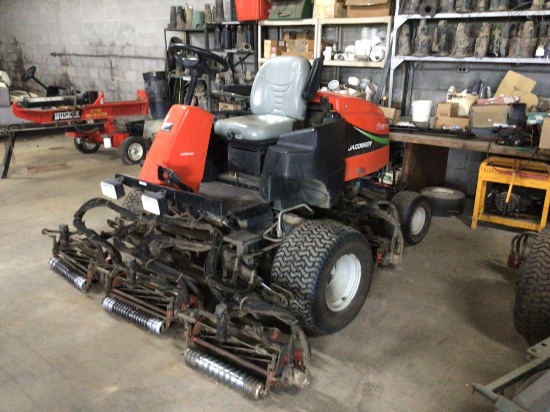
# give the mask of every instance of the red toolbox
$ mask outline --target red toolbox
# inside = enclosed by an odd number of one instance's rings
[[[266,0],[235,0],[236,4],[237,17],[239,21],[264,20],[268,18],[269,14],[270,7],[270,3]]]

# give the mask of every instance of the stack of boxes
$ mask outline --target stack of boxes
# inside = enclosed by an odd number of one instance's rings
[[[283,40],[264,40],[263,49],[263,58],[271,58],[283,55],[299,55],[311,61],[314,57],[314,30],[304,30],[299,32],[293,31],[285,32],[283,36]]]

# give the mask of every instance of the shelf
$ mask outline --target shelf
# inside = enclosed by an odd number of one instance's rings
[[[289,26],[314,26],[318,24],[318,19],[312,19],[292,20],[263,20],[258,22],[258,26],[268,26],[272,27]]]
[[[258,58],[258,62],[260,65],[263,64],[268,61],[272,59],[266,58]],[[309,60],[309,61],[312,65],[313,61],[313,60]],[[289,56],[288,54],[287,56]]]
[[[205,29],[205,27],[200,27],[202,28],[164,28],[165,32],[189,32],[204,33]]]
[[[427,56],[423,57],[411,56],[403,56],[395,55],[398,39],[398,31],[408,20],[416,20],[437,21],[445,19],[454,20],[465,20],[469,23],[479,23],[493,19],[525,19],[533,17],[539,17],[550,16],[550,10],[543,10],[499,11],[491,11],[460,13],[437,13],[432,16],[428,15],[414,14],[402,14],[396,13],[394,20],[394,29],[392,37],[392,54],[390,62],[390,69],[388,85],[388,99],[393,102],[394,72],[403,62],[459,63],[457,64],[469,63],[473,64],[512,65],[531,65],[541,67],[541,65],[550,65],[550,59],[530,58],[496,57],[487,57],[483,58],[469,57],[460,58],[456,57],[449,57]],[[408,84],[407,90],[401,89],[401,103],[411,101],[412,79],[410,84]],[[407,76],[412,65],[405,65],[403,76]],[[396,0],[396,10],[400,10],[403,0]],[[405,106],[405,111],[409,109]]]
[[[359,25],[363,24],[367,25],[382,24],[387,24],[392,22],[393,16],[387,16],[385,17],[372,17],[350,18],[344,18],[322,19],[319,20],[319,24],[324,25]]]
[[[433,16],[429,15],[413,14],[399,14],[395,16],[395,23],[396,29],[400,28],[407,20],[419,20],[424,19],[428,20],[453,19],[486,19],[488,18],[493,19],[504,18],[546,16],[550,16],[550,10],[526,10],[524,11],[488,11],[480,12],[458,13],[437,13]]]
[[[349,61],[331,60],[329,61],[324,61],[323,66],[328,67],[342,67],[365,68],[383,68],[384,64],[385,64],[385,60],[380,62],[366,61]]]
[[[469,63],[518,64],[523,64],[550,65],[550,59],[530,58],[490,57],[481,58],[469,57],[460,58],[452,57],[424,56],[426,57],[408,56],[392,56],[392,68],[394,69],[400,65],[403,61],[426,62],[446,62]]]
[[[165,28],[164,31],[183,32],[204,32],[205,29],[210,30],[214,30],[216,25],[221,25],[219,26],[228,25],[253,25],[254,22],[244,23],[245,22],[233,21],[225,21],[221,23],[209,23],[199,28]]]
[[[210,51],[217,53],[240,53],[244,54],[248,53],[253,54],[256,52],[254,50],[234,49],[213,49]]]
[[[401,14],[395,17],[410,19],[456,19],[479,18],[523,17],[542,16],[550,16],[550,10],[526,10],[524,11],[488,11],[480,12],[458,13],[437,13],[433,16],[429,15],[411,14]]]

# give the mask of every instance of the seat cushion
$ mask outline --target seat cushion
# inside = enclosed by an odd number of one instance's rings
[[[295,120],[286,116],[270,115],[247,115],[217,120],[214,125],[214,130],[216,134],[228,141],[233,139],[240,140],[262,142],[267,140],[276,139],[282,134],[292,131]]]

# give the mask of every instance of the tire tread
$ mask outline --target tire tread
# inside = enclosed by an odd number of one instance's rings
[[[514,322],[516,329],[530,344],[534,344],[550,336],[550,228],[544,228],[533,243],[526,259],[520,266],[520,276],[517,282],[516,296],[514,306]]]

